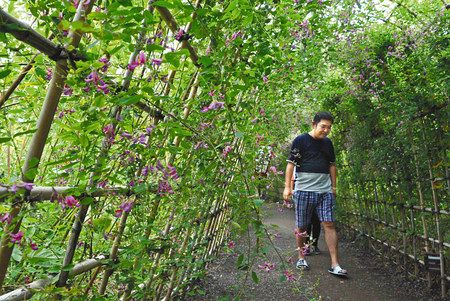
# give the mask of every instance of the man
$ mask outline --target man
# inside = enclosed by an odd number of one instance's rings
[[[333,116],[327,112],[319,112],[314,117],[311,132],[303,134],[295,138],[292,144],[291,150],[286,169],[285,178],[285,188],[283,194],[283,198],[288,202],[292,195],[291,180],[293,176],[294,169],[296,166],[295,188],[293,196],[293,200],[295,205],[297,231],[296,236],[298,248],[298,260],[295,266],[300,269],[310,269],[305,259],[304,246],[305,231],[307,227],[311,222],[312,212],[315,210],[324,228],[325,238],[329,251],[331,259],[331,267],[328,271],[333,274],[343,276],[347,275],[347,271],[341,268],[338,261],[338,242],[335,225],[336,170],[334,149],[331,140],[327,137],[331,130],[333,120]]]

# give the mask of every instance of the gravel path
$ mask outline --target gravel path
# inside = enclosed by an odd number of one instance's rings
[[[265,208],[264,224],[268,227],[270,233],[274,234],[273,241],[285,259],[292,258],[285,268],[281,267],[280,260],[273,248],[268,248],[267,257],[256,258],[252,270],[256,272],[259,282],[255,283],[250,275],[246,279],[247,271],[236,269],[236,264],[239,254],[245,251],[248,240],[241,238],[236,243],[236,248],[231,251],[222,254],[208,268],[206,277],[199,284],[200,289],[192,291],[193,296],[187,300],[233,300],[239,295],[241,300],[303,300],[396,301],[439,300],[426,295],[417,283],[409,282],[400,276],[396,275],[393,270],[377,264],[374,256],[368,255],[357,249],[354,243],[345,241],[340,242],[340,265],[349,271],[349,277],[341,278],[328,273],[329,263],[329,254],[321,232],[319,247],[322,251],[321,255],[308,256],[308,262],[311,269],[305,272],[295,269],[294,264],[296,257],[296,247],[293,233],[294,225],[294,211],[286,208],[281,212],[277,210],[276,205],[270,205]],[[286,269],[290,270],[296,279],[292,281],[280,281],[280,277]],[[275,263],[275,269],[268,273],[257,266],[262,265],[266,262]]]

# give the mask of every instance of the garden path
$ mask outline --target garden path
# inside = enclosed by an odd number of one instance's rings
[[[289,267],[296,277],[295,281],[280,282],[279,277],[284,271],[278,268],[280,261],[272,247],[265,258],[257,259],[253,269],[258,275],[259,283],[255,283],[249,275],[245,280],[245,271],[237,270],[236,265],[238,253],[245,250],[247,242],[245,238],[241,238],[237,241],[235,250],[223,254],[209,266],[207,275],[199,285],[200,289],[191,300],[232,300],[240,292],[241,296],[240,300],[303,300],[378,301],[399,301],[432,300],[417,287],[416,283],[408,282],[392,269],[381,266],[374,261],[373,257],[357,249],[354,243],[350,241],[340,241],[340,248],[341,265],[349,271],[349,278],[339,278],[328,273],[329,256],[322,233],[318,244],[322,251],[321,255],[309,256],[308,261],[311,267],[310,271],[302,272],[294,268],[294,263],[289,264]],[[264,223],[272,234],[277,233],[273,239],[285,258],[291,257],[295,260],[296,248],[293,234],[294,222],[294,213],[292,209],[278,210],[276,205],[272,204],[265,207]],[[257,268],[266,261],[276,263],[277,268],[269,273]]]

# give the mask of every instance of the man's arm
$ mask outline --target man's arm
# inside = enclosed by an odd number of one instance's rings
[[[293,173],[295,165],[291,162],[288,162],[286,167],[285,178],[285,186],[284,190],[283,195],[284,200],[289,201],[292,194],[292,182]]]
[[[330,165],[329,170],[331,181],[331,187],[333,195],[336,197],[336,179],[337,171],[336,166],[334,163]]]

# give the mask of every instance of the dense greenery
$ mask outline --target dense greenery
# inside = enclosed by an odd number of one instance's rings
[[[39,186],[71,186],[70,196],[24,206],[15,221],[22,219],[23,242],[15,246],[5,285],[10,286],[60,271],[69,232],[80,203],[90,208],[81,233],[74,263],[99,254],[109,254],[122,214],[130,212],[112,282],[118,285],[139,284],[147,280],[149,270],[156,275],[156,287],[166,281],[173,266],[189,267],[194,279],[205,264],[205,244],[196,245],[202,227],[193,222],[207,215],[215,205],[224,201],[231,210],[223,228],[247,230],[251,225],[261,239],[264,235],[259,216],[261,188],[278,189],[287,147],[294,134],[308,129],[312,112],[321,109],[328,109],[337,117],[332,136],[340,159],[339,192],[349,197],[349,203],[342,202],[342,209],[353,210],[352,199],[357,183],[377,179],[393,199],[403,194],[403,202],[418,204],[416,181],[424,181],[427,207],[433,207],[429,182],[430,175],[444,179],[448,176],[448,154],[446,136],[448,130],[449,12],[440,1],[334,1],[326,0],[284,1],[234,0],[201,2],[197,8],[191,1],[154,1],[152,6],[169,9],[178,24],[178,31],[171,32],[158,11],[142,1],[128,0],[95,2],[86,22],[72,22],[79,1],[9,1],[1,7],[59,45],[68,45],[72,30],[81,29],[85,34],[77,51],[86,59],[71,62],[68,76],[40,164],[33,163],[25,176]],[[22,182],[21,172],[56,63],[40,53],[24,80],[0,109],[0,183],[7,188]],[[37,51],[0,30],[0,84],[5,92]],[[99,189],[118,186],[130,188],[129,196],[92,198],[85,195]],[[20,188],[16,194],[10,193],[0,204],[5,235],[9,235],[6,215],[11,209],[12,200],[27,190]],[[448,209],[447,181],[435,181],[441,209]],[[86,279],[75,289],[59,293],[82,297]],[[195,63],[188,49],[179,47],[186,39],[199,57]],[[165,259],[154,265],[155,259],[161,251]],[[186,237],[188,241],[181,253],[176,252]],[[189,22],[191,26],[187,33],[179,30]],[[106,293],[117,293],[113,284]]]

